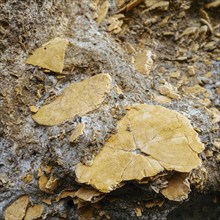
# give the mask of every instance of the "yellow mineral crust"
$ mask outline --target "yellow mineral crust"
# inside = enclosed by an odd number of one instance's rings
[[[100,191],[106,193],[111,191],[121,185],[123,181],[136,180],[140,180],[146,177],[152,177],[164,170],[175,170],[181,172],[189,172],[194,168],[200,165],[201,161],[198,155],[204,148],[192,126],[187,118],[175,111],[167,109],[161,106],[156,106],[144,104],[130,106],[127,113],[118,123],[118,132],[110,137],[100,153],[94,158],[93,165],[89,167],[81,163],[77,164],[76,171],[77,182],[84,183],[91,185]]]
[[[104,100],[106,98],[106,94],[110,92],[111,86],[111,79],[110,75],[106,74],[99,74],[92,77],[77,83],[74,83],[67,87],[63,92],[56,100],[51,103],[40,108],[38,112],[32,117],[37,123],[50,126],[59,124],[65,121],[73,118],[77,115],[81,116],[99,107],[99,106]]]
[[[35,50],[33,54],[28,57],[26,61],[26,64],[30,64],[35,65],[54,72],[61,73],[63,69],[64,65],[64,60],[66,48],[67,48],[68,40],[67,40],[63,38],[55,38],[44,44],[39,48]]]

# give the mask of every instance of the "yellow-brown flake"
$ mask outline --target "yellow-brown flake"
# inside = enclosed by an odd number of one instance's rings
[[[204,148],[198,137],[197,133],[193,129],[188,119],[182,115],[175,111],[170,110],[163,107],[144,104],[129,107],[126,115],[118,123],[118,132],[110,137],[101,151],[94,159],[92,166],[87,166],[79,163],[76,168],[77,182],[84,183],[91,185],[100,191],[107,193],[120,186],[124,181],[135,180],[140,180],[146,177],[152,177],[164,170],[175,170],[181,172],[189,172],[194,168],[200,165],[201,161],[198,155]]]
[[[169,181],[168,186],[167,188],[161,190],[161,193],[168,199],[174,201],[180,201],[184,200],[188,198],[188,195],[190,191],[190,185],[186,178],[189,175],[186,173],[178,173],[174,174]]]
[[[41,216],[44,210],[44,207],[41,205],[36,205],[29,207],[27,210],[26,214],[24,218],[24,220],[32,220],[39,219]]]
[[[84,133],[85,125],[84,123],[79,123],[74,130],[69,139],[71,141],[69,142],[74,142]]]
[[[29,64],[41,67],[45,69],[53,71],[53,72],[62,73],[64,65],[64,60],[66,48],[67,48],[68,40],[63,38],[55,38],[44,44],[39,48],[34,51],[33,54],[28,57],[25,64]]]
[[[29,202],[29,197],[27,196],[22,196],[15,201],[8,207],[6,209],[4,213],[5,220],[22,220],[25,215],[26,209]]]
[[[153,61],[151,57],[151,51],[147,50],[149,51],[146,51],[139,53],[136,54],[135,59],[134,65],[136,70],[145,75],[149,75],[149,74],[151,70],[153,65]]]
[[[61,96],[59,96],[56,100],[51,103],[40,108],[38,112],[32,117],[37,123],[50,126],[59,124],[65,121],[73,118],[77,115],[81,116],[99,107],[100,104],[105,100],[106,94],[110,92],[111,84],[111,79],[110,75],[106,74],[99,74],[90,78],[89,78],[77,83],[73,83],[64,90]]]

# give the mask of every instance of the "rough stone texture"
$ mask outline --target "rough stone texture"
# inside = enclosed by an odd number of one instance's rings
[[[141,14],[142,6],[133,9],[125,14],[128,30],[116,35],[107,32],[107,25],[104,20],[99,26],[93,19],[94,12],[90,7],[90,1],[86,0],[78,1],[61,0],[53,1],[32,1],[3,0],[1,4],[0,34],[1,40],[0,47],[1,59],[0,68],[1,72],[0,77],[0,182],[0,219],[8,206],[24,194],[28,195],[35,204],[45,204],[44,219],[78,219],[77,211],[68,198],[64,198],[56,203],[54,197],[66,190],[75,190],[79,188],[78,184],[74,182],[75,176],[75,165],[81,161],[88,164],[115,131],[118,119],[122,118],[126,112],[125,105],[132,105],[136,103],[160,104],[170,109],[178,111],[187,117],[198,132],[200,137],[206,148],[213,152],[213,156],[207,158],[202,154],[203,164],[207,171],[207,178],[201,170],[196,170],[195,183],[205,183],[203,190],[214,194],[219,188],[219,163],[217,159],[220,152],[219,146],[215,144],[219,137],[219,128],[217,123],[212,123],[212,119],[206,109],[211,107],[220,108],[219,93],[219,49],[216,42],[217,37],[211,33],[210,27],[201,22],[201,16],[199,10],[207,1],[171,1],[169,11],[151,11],[152,14]],[[124,94],[119,95],[114,89],[109,93],[100,108],[82,117],[77,117],[58,126],[48,127],[38,125],[33,121],[30,106],[40,107],[51,102],[71,84],[100,73],[108,73]],[[164,219],[178,204],[166,200],[161,207],[156,206],[151,209],[145,207],[146,202],[157,198],[157,194],[153,192],[151,184],[144,186],[131,182],[113,192],[100,204],[101,210],[96,210],[95,214],[100,216],[103,212],[110,215],[112,219],[138,219],[134,210],[139,206],[143,207],[141,219]],[[43,44],[56,37],[66,37],[70,42],[66,52],[63,72],[65,77],[51,73],[44,73],[41,69],[24,64],[28,56]],[[152,50],[154,63],[151,73],[147,76],[137,73],[130,61],[131,55],[124,46],[128,41],[137,51]],[[52,175],[58,180],[58,186],[53,194],[49,195],[38,188],[38,170],[42,163],[52,165]],[[161,104],[154,97],[159,95],[157,89],[167,81],[177,88],[182,98]],[[68,138],[78,123],[85,123],[86,127],[85,134],[73,147]],[[198,84],[210,92],[210,96],[206,97],[200,92],[195,95],[184,94],[184,87],[192,87]],[[219,33],[219,17],[218,8],[209,8],[208,12],[215,32]],[[197,26],[200,31],[180,39],[181,34],[190,26]],[[117,9],[114,1],[109,1],[110,5],[108,13],[112,15]],[[170,78],[169,74],[177,70],[181,72],[179,79]],[[195,75],[189,75],[188,66],[195,66]],[[22,177],[28,174],[32,176],[29,183],[25,183]],[[197,198],[199,193],[194,190],[189,197]],[[169,24],[163,23],[165,18],[169,20]],[[211,77],[206,76],[210,71]],[[114,201],[115,196],[120,199]],[[213,207],[220,207],[218,203]],[[186,9],[190,4],[192,8]]]

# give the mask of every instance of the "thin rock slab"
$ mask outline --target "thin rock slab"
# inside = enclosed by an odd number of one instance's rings
[[[26,211],[27,206],[29,202],[29,197],[27,196],[22,196],[15,201],[9,206],[6,209],[4,213],[5,220],[22,220],[24,218]]]
[[[36,205],[29,207],[27,210],[26,214],[24,218],[24,220],[32,220],[39,219],[41,216],[44,210],[44,206],[40,205]]]
[[[135,180],[141,180],[146,177],[152,177],[165,170],[171,171],[173,170],[181,172],[189,172],[193,169],[201,165],[201,160],[198,155],[204,148],[188,119],[176,111],[170,110],[161,106],[156,106],[144,104],[140,104],[129,107],[126,115],[117,124],[118,132],[110,137],[101,151],[94,159],[92,166],[87,166],[81,163],[77,164],[76,169],[76,175],[78,183],[85,183],[94,187],[102,192],[107,193],[122,185],[124,181]]]
[[[80,199],[81,201],[94,203],[100,200],[104,197],[103,193],[92,188],[93,189],[82,187],[80,189],[76,191],[76,197]]]
[[[63,38],[55,38],[44,44],[39,48],[34,51],[33,54],[28,57],[25,64],[29,64],[41,67],[45,69],[53,71],[53,72],[62,73],[64,65],[64,61],[65,53],[68,43],[68,40]]]
[[[105,17],[106,17],[108,12],[109,4],[108,0],[104,0],[102,4],[98,7],[97,14],[97,20],[98,24],[99,24],[104,21]]]
[[[92,77],[77,83],[73,83],[64,90],[61,96],[59,96],[56,100],[51,103],[40,108],[38,112],[34,116],[33,114],[33,119],[38,123],[42,125],[52,126],[53,125],[57,125],[67,120],[73,119],[77,115],[82,116],[93,110],[97,109],[104,100],[106,98],[106,94],[110,92],[112,79],[109,74],[99,74]]]
[[[149,75],[153,65],[153,61],[151,57],[151,51],[147,50],[149,51],[146,51],[139,53],[136,54],[135,59],[134,65],[136,70],[145,75]]]
[[[78,138],[82,135],[83,135],[85,128],[85,124],[83,123],[79,123],[74,130],[69,139],[71,143],[72,142],[76,142]]]
[[[161,190],[161,193],[168,199],[174,201],[180,201],[184,200],[188,198],[188,195],[191,190],[190,189],[190,185],[188,181],[187,182],[188,173],[177,173],[173,175],[169,181],[168,186],[167,188]]]

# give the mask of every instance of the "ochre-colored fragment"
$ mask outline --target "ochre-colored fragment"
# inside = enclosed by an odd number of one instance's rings
[[[179,79],[180,77],[180,72],[178,71],[174,71],[176,72],[171,72],[169,75],[170,78],[174,78]]]
[[[58,182],[57,178],[54,176],[50,176],[50,177],[48,181],[45,186],[45,187],[48,191],[52,192],[57,188]]]
[[[50,176],[49,180],[44,174],[39,178],[39,179],[38,183],[39,187],[40,190],[48,193],[53,193],[53,192],[57,187],[58,181],[57,183],[57,178],[53,176]]]
[[[27,184],[31,182],[32,182],[33,178],[31,174],[29,173],[28,173],[22,177],[22,181],[26,183]]]
[[[220,122],[220,111],[216,108],[212,107],[214,108],[208,108],[210,109],[207,108],[206,110],[210,117],[211,117],[213,125],[215,123],[216,123]]]
[[[164,95],[172,99],[180,99],[180,96],[177,92],[177,88],[172,86],[172,85],[166,82],[165,84],[160,86],[159,89],[160,94]]]
[[[142,2],[144,1],[142,0],[132,0],[127,4],[126,4],[124,8],[125,8],[126,12],[130,11],[131,10],[137,6]]]
[[[156,94],[154,97],[154,101],[159,102],[157,103],[163,104],[170,103],[172,101],[169,97],[161,95],[157,96]]]
[[[30,111],[34,113],[36,113],[38,110],[39,109],[35,106],[29,106]]]
[[[148,201],[145,206],[147,208],[152,208],[156,206],[161,207],[162,207],[163,203],[164,205],[164,200],[150,200],[152,201]]]
[[[135,58],[135,62],[134,65],[136,69],[136,70],[145,75],[148,75],[150,73],[153,63],[153,61],[151,57],[151,51],[146,51],[136,54]]]
[[[142,215],[142,210],[141,209],[137,207],[136,209],[135,207],[135,213],[137,217],[141,217]]]
[[[47,205],[51,205],[52,204],[52,200],[49,198],[45,199],[42,199],[42,202],[46,203]]]
[[[68,40],[67,40],[63,38],[55,38],[44,44],[39,48],[35,50],[33,54],[28,57],[26,61],[26,64],[30,64],[41,67],[45,69],[53,71],[53,72],[62,73],[64,65],[64,60],[66,48],[67,48]]]
[[[189,175],[185,173],[177,173],[169,180],[168,187],[160,191],[167,199],[174,201],[180,201],[184,200],[188,198],[188,195],[190,191],[190,185],[188,181],[186,181],[186,177]]]
[[[76,191],[63,191],[63,192],[59,194],[56,198],[57,203],[59,201],[61,201],[59,200],[65,198],[69,197],[74,198],[76,195]]]
[[[190,95],[192,95],[197,96],[201,94],[202,95],[205,97],[209,97],[209,94],[207,90],[203,87],[198,84],[195,85],[191,87],[184,87],[183,89],[185,92],[185,94]]]
[[[44,175],[41,175],[38,182],[39,188],[41,191],[48,192],[48,191],[45,186],[46,186],[47,182],[48,182],[48,178]]]
[[[119,86],[117,84],[114,89],[115,91],[118,95],[123,94],[123,92]]]
[[[115,0],[117,7],[120,7],[124,5],[125,4],[125,0]]]
[[[197,133],[193,129],[188,119],[182,115],[175,111],[170,110],[163,107],[143,104],[128,107],[128,112],[118,123],[117,128],[118,132],[110,137],[101,151],[94,159],[93,163],[90,167],[79,163],[76,168],[76,172],[77,182],[84,183],[91,185],[100,191],[105,193],[109,192],[118,187],[125,181],[134,180],[140,180],[146,177],[152,177],[164,170],[175,170],[181,172],[189,172],[194,168],[200,165],[201,161],[198,155],[204,148],[198,137]]]
[[[104,0],[104,1],[98,8],[97,12],[98,16],[97,19],[97,23],[99,23],[99,24],[103,21],[104,21],[105,18],[108,12],[109,3],[108,0]]]
[[[71,141],[69,142],[74,142],[84,133],[85,125],[84,123],[79,123],[74,130],[69,139]]]
[[[75,195],[82,201],[89,202],[97,202],[97,200],[101,200],[99,199],[103,198],[103,193],[100,192],[94,189],[90,189],[83,187],[81,187],[76,193]]]
[[[150,0],[148,0],[144,2],[146,3],[145,4],[148,8],[143,11],[143,13],[153,10],[158,9],[159,11],[159,9],[163,11],[166,11],[167,10],[169,6],[169,2],[167,1]]]
[[[111,31],[116,34],[120,32],[122,30],[121,27],[123,24],[123,20],[122,20],[125,16],[122,14],[118,14],[114,15],[108,18],[109,25],[108,27],[108,31],[110,31],[111,33]]]
[[[29,197],[27,196],[23,196],[19,198],[8,207],[6,209],[4,213],[5,220],[22,220],[25,215],[26,209],[29,202]]]
[[[100,74],[84,80],[80,82],[72,84],[66,88],[63,92],[61,96],[59,96],[56,100],[51,103],[40,108],[38,112],[32,117],[37,123],[50,126],[59,124],[67,120],[74,118],[76,115],[81,116],[99,107],[100,104],[105,100],[106,94],[110,92],[111,84],[111,79],[110,75],[106,74]]]
[[[53,168],[53,167],[49,165],[45,165],[43,168],[43,169],[46,174],[50,174]]]
[[[205,8],[214,8],[220,6],[220,0],[217,0],[213,1],[209,3],[205,4]]]
[[[41,205],[36,205],[29,207],[27,210],[24,220],[32,220],[39,219],[41,216],[44,210],[44,207]]]
[[[38,172],[37,176],[40,177],[44,174],[43,173],[41,165],[38,167]]]

